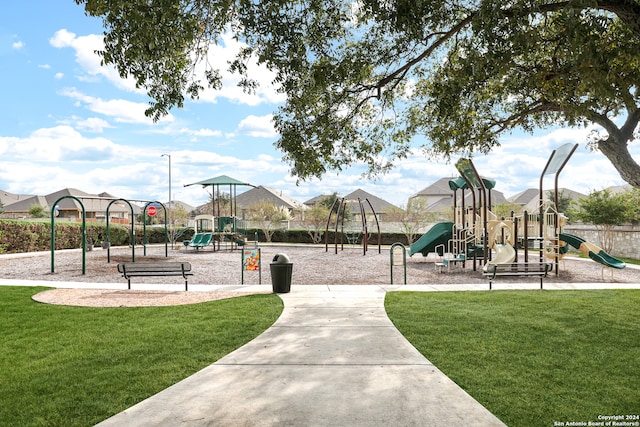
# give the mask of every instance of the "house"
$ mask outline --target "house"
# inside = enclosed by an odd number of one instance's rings
[[[168,209],[179,210],[183,210],[188,214],[190,214],[198,210],[197,209],[197,208],[191,205],[181,201],[175,200],[170,201],[172,202],[164,202],[164,204],[167,208]]]
[[[510,202],[520,205],[523,211],[534,212],[539,209],[539,189],[530,188],[516,194],[509,199]],[[576,202],[581,198],[587,197],[583,194],[566,188],[559,188],[558,191],[559,196]],[[550,201],[553,195],[553,190],[545,190],[543,193],[544,201],[546,202]]]
[[[53,204],[57,205],[55,212],[57,218],[75,221],[80,221],[82,217],[82,205],[84,206],[86,222],[106,222],[106,209],[109,207],[110,221],[118,223],[129,224],[131,220],[131,211],[128,205],[122,202],[116,202],[110,205],[111,201],[118,198],[107,193],[91,194],[72,188],[67,188],[44,196],[24,196],[19,200],[4,206],[2,217],[12,219],[29,217],[29,211],[33,205],[41,206],[47,212],[51,211]],[[142,210],[139,206],[132,204],[135,216]],[[81,200],[81,205],[76,199]]]
[[[449,181],[456,178],[442,178],[411,196],[408,201],[408,205],[415,203],[419,203],[431,212],[441,212],[448,211],[453,205],[453,198],[454,194],[449,185]]]
[[[275,190],[264,186],[258,186],[251,189],[236,196],[236,205],[242,219],[247,219],[249,216],[247,212],[252,206],[264,202],[269,202],[280,208],[286,209],[290,213],[292,217],[297,213],[307,209],[305,205],[297,200],[285,195],[282,191]]]
[[[33,197],[30,195],[21,195],[10,193],[6,191],[2,190],[0,190],[0,203],[4,206],[14,203],[23,199]]]
[[[313,207],[314,206],[318,203],[325,199],[325,198],[332,197],[331,195],[318,195],[302,203],[309,208]]]
[[[399,208],[391,203],[384,200],[361,189],[358,189],[344,196],[345,202],[351,209],[352,214],[355,216],[360,216],[360,200],[363,204],[364,212],[371,212],[371,207],[372,207],[381,222],[387,214],[394,210],[398,210]],[[369,206],[370,202],[371,206]]]
[[[425,211],[433,213],[447,213],[452,212],[454,192],[448,183],[458,177],[449,177],[447,178],[442,178],[421,190],[409,198],[408,204],[417,203],[424,207]],[[490,202],[492,206],[507,202],[506,198],[502,192],[496,190],[492,187],[489,191]],[[473,205],[473,196],[470,191],[465,191],[464,202],[466,207]]]
[[[26,218],[30,216],[29,211],[31,207],[35,205],[43,207],[48,212],[50,208],[45,196],[25,196],[21,199],[9,204],[4,204],[2,217],[8,219],[13,219]]]
[[[539,199],[539,189],[530,188],[516,194],[509,198],[509,202],[516,204],[522,207],[523,211],[531,212],[537,210]]]
[[[360,201],[366,213],[371,213],[371,209],[372,207],[380,221],[389,213],[400,208],[387,201],[369,193],[361,189],[357,189],[343,197],[338,196],[338,200],[344,198],[345,202],[352,216],[354,221],[361,221],[360,206]],[[329,195],[318,195],[304,202],[305,205],[311,207],[313,206],[325,198],[332,197]]]

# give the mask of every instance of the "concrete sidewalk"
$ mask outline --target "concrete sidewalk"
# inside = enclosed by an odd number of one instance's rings
[[[254,340],[192,376],[99,424],[99,426],[291,426],[433,426],[454,425],[477,426],[500,426],[504,424],[455,384],[419,353],[396,329],[386,315],[383,304],[386,291],[384,286],[295,286],[291,293],[281,294],[285,307],[281,316],[273,326]]]

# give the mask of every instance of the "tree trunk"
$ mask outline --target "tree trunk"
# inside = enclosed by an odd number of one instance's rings
[[[634,187],[640,189],[640,166],[633,158],[629,152],[628,147],[628,141],[619,136],[611,135],[606,140],[602,140],[597,143],[599,149],[611,162],[619,173],[622,179]]]

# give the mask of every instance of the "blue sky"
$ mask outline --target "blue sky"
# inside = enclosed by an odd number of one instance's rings
[[[301,201],[335,191],[343,196],[359,187],[398,206],[405,205],[409,197],[441,177],[456,175],[453,164],[431,162],[418,153],[399,163],[394,170],[375,181],[362,179],[362,168],[356,166],[340,174],[329,173],[322,179],[297,185],[273,144],[277,137],[269,118],[283,100],[270,84],[269,71],[254,66],[253,73],[265,83],[256,95],[247,95],[234,85],[235,77],[225,76],[225,88],[220,92],[206,91],[198,102],[188,101],[183,109],[176,109],[157,124],[143,116],[149,99],[129,81],[121,79],[113,69],[102,67],[93,51],[101,47],[102,22],[84,15],[84,10],[72,0],[26,0],[5,3],[0,19],[0,89],[2,96],[0,120],[0,189],[13,193],[43,195],[68,187],[92,193],[108,192],[118,197],[168,201],[168,159],[161,154],[171,154],[172,198],[195,206],[208,200],[207,192],[198,186],[186,187],[182,185],[223,174],[254,184],[271,187]],[[481,175],[497,180],[496,189],[510,196],[527,188],[537,188],[540,175],[552,150],[565,143],[580,143],[579,147],[560,177],[560,185],[586,194],[590,191],[624,183],[605,157],[586,148],[587,129],[555,129],[538,132],[534,135],[514,134],[502,139],[503,146],[490,155],[474,157],[474,162]],[[217,47],[212,57],[223,66],[238,48],[238,44],[226,38],[226,45]],[[634,145],[632,155],[640,161],[640,149]],[[545,188],[553,186],[553,179],[546,179]]]

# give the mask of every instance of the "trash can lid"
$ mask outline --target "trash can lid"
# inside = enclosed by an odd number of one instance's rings
[[[289,258],[286,254],[282,253],[279,253],[274,256],[273,261],[275,263],[281,264],[285,264],[290,263],[290,259]]]

